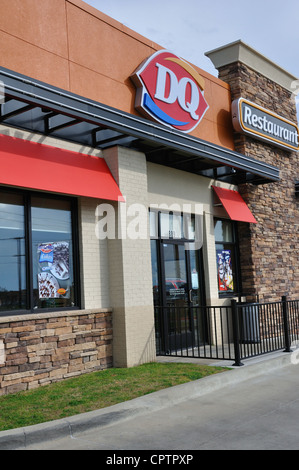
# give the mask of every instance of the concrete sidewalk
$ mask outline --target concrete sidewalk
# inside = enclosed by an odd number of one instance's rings
[[[241,385],[260,377],[273,379],[273,375],[283,369],[292,367],[289,373],[298,375],[298,367],[291,364],[292,355],[284,352],[278,352],[246,361],[244,366],[222,373],[160,391],[123,403],[99,410],[63,419],[42,424],[8,431],[0,432],[0,450],[65,449],[78,449],[81,436],[95,434],[97,443],[94,448],[106,448],[98,440],[102,434],[108,435],[106,430],[114,428],[119,429],[122,425],[127,426],[138,419],[139,426],[143,418],[148,422],[151,416],[156,416],[172,408],[178,410],[180,404],[185,406],[186,402],[190,403],[195,400],[211,396],[218,393],[219,396]],[[232,367],[231,363],[209,361],[210,365],[215,365]],[[172,360],[177,363],[181,358],[159,358],[160,361]],[[202,363],[203,361],[187,358],[180,361]],[[219,402],[219,398],[215,397],[215,402]],[[83,449],[88,449],[83,445]],[[105,429],[105,433],[101,432]]]

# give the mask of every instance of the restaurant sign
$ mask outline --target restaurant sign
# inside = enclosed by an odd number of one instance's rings
[[[209,107],[204,95],[204,90],[205,84],[204,80],[193,67],[174,54],[165,50],[162,50],[155,53],[142,63],[134,73],[131,78],[137,89],[136,93],[135,108],[143,115],[171,128],[180,130],[184,132],[190,132],[197,127]]]
[[[293,123],[278,115],[255,104],[243,98],[239,98],[232,103],[232,117],[234,129],[238,132],[244,133],[251,136],[282,148],[289,151],[299,151],[299,130],[297,124]]]

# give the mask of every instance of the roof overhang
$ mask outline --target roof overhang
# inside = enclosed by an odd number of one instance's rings
[[[130,148],[144,152],[148,161],[235,184],[245,183],[262,184],[279,180],[279,171],[276,167],[228,149],[163,126],[145,119],[88,99],[0,67],[0,79],[4,84],[5,97],[1,106],[0,123],[11,126],[98,148],[103,149],[118,145]]]

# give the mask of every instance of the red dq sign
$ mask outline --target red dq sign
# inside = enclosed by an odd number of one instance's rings
[[[135,106],[140,113],[172,128],[178,129],[184,132],[191,132],[200,122],[209,107],[204,97],[204,80],[193,67],[175,55],[167,51],[162,50],[149,57],[136,71],[131,78],[137,88]]]

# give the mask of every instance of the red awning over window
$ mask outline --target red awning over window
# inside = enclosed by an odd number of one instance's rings
[[[239,221],[244,222],[257,223],[256,219],[255,219],[247,205],[241,196],[237,191],[226,189],[218,187],[212,186],[217,196],[224,208],[231,220]]]
[[[65,194],[118,201],[124,199],[104,159],[97,157],[57,148],[4,135],[0,135],[0,184]]]

